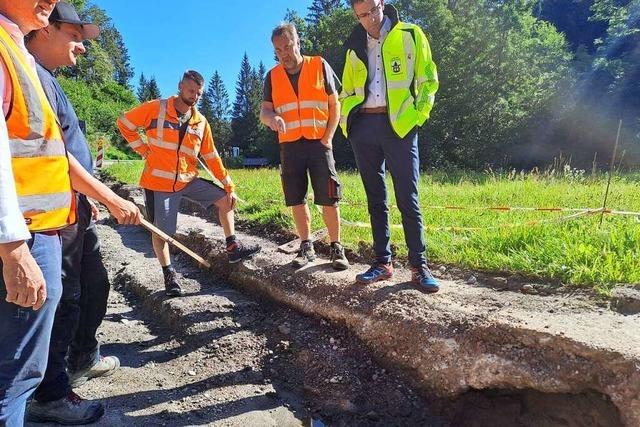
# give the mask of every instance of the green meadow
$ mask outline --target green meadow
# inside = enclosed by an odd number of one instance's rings
[[[601,208],[607,179],[605,175],[586,175],[582,172],[567,168],[561,171],[510,173],[426,173],[421,176],[420,195],[429,261],[484,271],[518,273],[545,280],[554,279],[570,285],[592,287],[599,293],[608,294],[615,284],[640,283],[640,219],[635,216],[604,215],[601,227],[599,213],[567,218],[577,212],[535,211],[502,211],[483,209],[497,206],[557,208]],[[259,225],[268,225],[293,230],[292,220],[284,206],[278,169],[240,169],[230,171],[242,201],[238,209],[241,218]],[[342,171],[340,175],[344,196],[340,215],[345,221],[342,232],[345,246],[357,252],[371,243],[371,231],[365,226],[349,225],[345,222],[369,224],[365,194],[357,172]],[[613,177],[607,208],[623,211],[640,211],[640,174],[624,174]],[[113,178],[128,183],[137,183],[143,162],[124,162],[110,165],[105,171]],[[396,255],[401,259],[407,256],[401,227],[394,227],[391,233]],[[401,225],[400,212],[393,206],[390,213],[391,224]],[[313,230],[323,227],[319,213],[312,209]],[[388,177],[389,201],[394,204],[391,178]],[[464,207],[466,209],[439,209],[444,206]]]

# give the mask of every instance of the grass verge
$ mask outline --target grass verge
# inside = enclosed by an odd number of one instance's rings
[[[595,208],[601,207],[606,180],[604,176],[586,176],[569,172],[560,176],[548,174],[440,173],[422,175],[419,186],[429,260],[484,271],[518,273],[546,280],[551,279],[572,285],[592,287],[601,294],[609,294],[615,284],[640,282],[640,225],[638,218],[606,215],[600,228],[600,215],[591,215],[564,222],[555,221],[571,212],[540,212],[520,211],[502,212],[486,210],[440,210],[432,206],[488,207],[493,206]],[[276,169],[231,170],[239,196],[247,202],[239,205],[239,213],[242,218],[256,224],[293,229],[291,218],[284,206],[279,175]],[[341,217],[349,221],[369,223],[365,193],[357,172],[340,172],[340,178],[343,186],[344,202],[341,206]],[[640,211],[640,175],[620,175],[613,179],[607,207],[619,210]],[[143,166],[141,162],[114,163],[105,170],[112,178],[128,183],[137,183]],[[370,228],[343,226],[343,241],[347,247],[357,251],[371,242]],[[402,228],[393,228],[391,234],[395,254],[402,258],[407,257]],[[401,216],[397,208],[390,208],[391,224],[401,224]],[[320,215],[314,211],[312,228],[323,227]],[[390,204],[395,204],[390,178],[388,184]],[[445,227],[474,227],[480,230],[450,230]],[[534,226],[525,223],[540,220],[549,221]]]

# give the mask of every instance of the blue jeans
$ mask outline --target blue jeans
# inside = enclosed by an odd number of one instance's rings
[[[107,272],[102,262],[96,228],[91,222],[91,210],[85,196],[78,196],[78,222],[60,231],[62,243],[62,296],[56,312],[51,336],[48,363],[44,378],[33,397],[40,402],[49,402],[63,398],[71,391],[65,358],[68,353],[69,369],[73,371],[90,367],[99,360],[99,345],[95,334],[106,312],[108,295],[110,288]]]
[[[58,235],[47,235],[35,233],[28,243],[32,254],[43,274],[47,287],[47,299],[43,307],[36,311],[6,302],[6,290],[3,277],[0,278],[0,426],[22,426],[27,401],[43,378],[46,367],[51,332],[55,311],[61,296],[61,243]]]
[[[397,136],[391,127],[386,113],[382,114],[359,114],[353,120],[349,135],[357,166],[366,192],[372,230],[374,250],[377,262],[387,263],[391,261],[389,211],[385,181],[385,165],[391,174],[396,200],[401,215],[406,244],[408,248],[409,261],[412,266],[418,266],[426,264],[422,219],[418,199],[419,161],[416,130],[412,131],[402,139]]]

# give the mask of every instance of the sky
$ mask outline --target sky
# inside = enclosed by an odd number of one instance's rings
[[[257,67],[261,60],[269,70],[274,64],[274,54],[270,39],[271,30],[282,21],[288,8],[297,11],[303,18],[312,0],[242,0],[238,1],[220,0],[91,0],[106,11],[123,37],[135,75],[130,83],[137,89],[140,73],[144,73],[145,77],[155,76],[163,97],[175,94],[178,81],[186,69],[193,69],[201,73],[207,82],[216,70],[221,74],[232,102],[235,94],[235,84],[243,55],[247,53],[252,66]]]

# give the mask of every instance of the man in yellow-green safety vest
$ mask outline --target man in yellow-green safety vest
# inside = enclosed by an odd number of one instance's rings
[[[434,96],[438,88],[438,76],[426,36],[418,26],[399,21],[398,12],[394,6],[384,4],[384,0],[350,0],[354,14],[359,23],[345,43],[346,53],[342,85],[340,127],[350,141],[367,196],[376,260],[369,269],[355,278],[358,282],[366,284],[391,278],[393,271],[385,176],[385,165],[392,175],[395,195],[401,215],[414,283],[427,292],[438,292],[439,285],[427,266],[421,214],[418,201],[419,162],[416,130],[426,122],[434,103]]]

